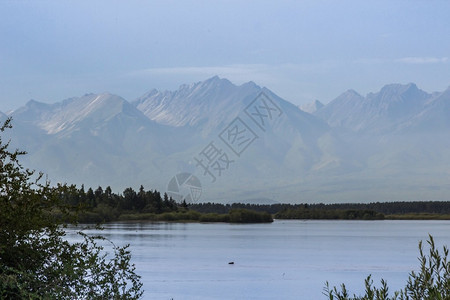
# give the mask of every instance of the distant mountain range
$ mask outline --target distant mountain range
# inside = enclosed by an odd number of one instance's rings
[[[138,188],[141,184],[145,187],[182,195],[190,194],[192,201],[230,202],[263,200],[282,202],[354,202],[420,200],[450,200],[450,89],[430,94],[421,90],[414,84],[388,84],[376,93],[371,93],[364,97],[351,89],[325,105],[316,100],[309,105],[298,107],[282,99],[269,90],[251,82],[238,86],[216,76],[205,81],[182,86],[176,91],[151,91],[131,102],[112,94],[89,94],[52,104],[46,104],[31,100],[25,106],[7,114],[13,117],[13,130],[9,132],[13,145],[29,152],[23,163],[28,167],[47,173],[52,182],[65,182],[94,187],[110,185],[117,193],[128,187]],[[6,114],[0,112],[0,119],[7,118]]]
[[[433,130],[438,128],[419,123],[426,122],[423,115],[427,115],[431,119],[438,115],[440,120],[443,118],[447,120],[449,115],[442,115],[442,109],[449,100],[450,88],[441,93],[429,94],[417,88],[415,84],[410,83],[406,85],[394,84],[386,85],[377,93],[370,93],[365,97],[363,97],[353,90],[349,90],[338,97],[325,106],[320,108],[313,112],[317,116],[328,122],[331,127],[342,127],[356,132],[373,133],[386,133],[412,126],[425,128],[423,126]],[[443,124],[437,124],[440,129],[444,129]]]

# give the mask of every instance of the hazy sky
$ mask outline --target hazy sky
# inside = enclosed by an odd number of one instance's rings
[[[406,83],[413,82],[426,91],[441,91],[450,86],[450,1],[321,1],[317,0],[305,1],[111,1],[36,1],[0,0],[0,111],[5,112],[19,107],[31,99],[50,103],[91,92],[96,93],[108,91],[132,100],[151,89],[177,89],[180,84],[200,81],[216,75],[227,78],[236,84],[253,81],[272,90],[285,99],[298,104],[318,99],[326,103],[351,87],[362,94],[378,90],[386,83]]]

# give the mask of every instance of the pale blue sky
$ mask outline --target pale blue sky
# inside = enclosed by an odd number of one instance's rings
[[[426,91],[441,91],[450,86],[450,1],[317,1],[166,1],[34,1],[0,0],[0,112],[18,108],[30,99],[51,103],[90,92],[97,93],[106,91],[120,95],[130,101],[151,89],[176,89],[181,84],[199,81],[218,75],[240,84],[251,80],[272,90],[285,99],[298,104],[318,99],[326,103],[351,87],[362,94],[379,90],[384,84],[413,82]]]

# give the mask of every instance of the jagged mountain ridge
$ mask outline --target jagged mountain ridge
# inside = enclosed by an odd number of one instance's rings
[[[29,151],[26,161],[27,166],[48,173],[53,181],[62,181],[96,187],[110,185],[117,191],[129,186],[137,188],[141,184],[147,187],[165,190],[171,177],[180,172],[190,172],[199,177],[203,185],[203,201],[222,201],[268,198],[281,202],[308,202],[421,200],[425,198],[442,200],[450,189],[444,182],[450,174],[445,165],[450,162],[448,129],[450,116],[448,108],[450,91],[429,94],[418,89],[414,84],[385,86],[378,92],[362,96],[351,89],[311,115],[252,82],[237,86],[225,79],[214,77],[205,81],[181,86],[178,90],[161,92],[154,90],[131,102],[112,94],[89,94],[52,104],[45,104],[34,101],[8,114],[14,118],[13,145]],[[211,141],[234,161],[214,184],[194,160]],[[237,116],[258,136],[240,156],[235,155],[220,137]],[[280,110],[262,131],[245,112],[262,92]]]
[[[441,131],[448,132],[450,128],[450,87],[443,92],[439,93],[435,93],[428,99],[420,112],[407,121],[401,126],[401,130],[409,132],[427,132],[434,131],[432,132]]]
[[[236,87],[226,79],[220,79],[217,75],[205,81],[187,85],[182,85],[177,91],[162,91],[153,90],[132,102],[134,106],[145,114],[150,119],[162,124],[178,127],[187,125],[194,126],[208,119],[210,123],[215,118],[209,118],[210,114],[216,115],[220,114],[224,115],[228,112],[235,110],[237,105],[240,109],[247,97],[253,98],[262,88],[251,82]]]
[[[398,84],[391,84],[384,86],[378,93],[369,93],[365,98],[353,90],[347,91],[314,113],[317,116],[328,122],[331,127],[342,127],[356,132],[377,133],[381,133],[394,130],[397,126],[421,112],[432,95],[420,90],[414,83],[404,85]]]
[[[122,176],[129,177],[128,184],[133,180],[140,181],[139,174],[142,170],[136,161],[144,159],[152,160],[170,153],[174,143],[168,139],[165,144],[154,142],[160,140],[167,136],[181,136],[181,133],[174,132],[171,128],[157,123],[150,120],[132,105],[122,98],[115,95],[105,94],[87,94],[81,97],[71,98],[55,104],[46,104],[35,101],[30,101],[23,107],[11,113],[14,125],[13,132],[15,145],[30,152],[25,159],[32,168],[46,172],[56,181],[73,182],[78,184],[83,183],[95,185],[118,185],[123,181]]]
[[[82,97],[67,99],[61,102],[53,104],[46,104],[31,100],[23,107],[13,112],[12,115],[17,120],[37,126],[48,134],[67,134],[86,123],[93,129],[105,122],[107,122],[120,115],[129,117],[144,122],[148,122],[147,118],[144,117],[140,111],[136,109],[121,97],[114,95],[106,93],[98,95],[92,94],[87,94]]]
[[[324,149],[319,140],[323,139],[333,144],[333,139],[328,135],[329,127],[321,120],[300,110],[290,103],[280,98],[267,89],[250,82],[237,87],[225,79],[214,77],[203,82],[181,86],[179,90],[172,92],[151,92],[131,103],[118,96],[109,94],[87,94],[81,97],[72,98],[53,104],[44,104],[33,100],[11,113],[15,123],[14,135],[19,136],[17,146],[28,149],[30,154],[26,161],[30,167],[47,172],[55,180],[90,185],[111,185],[119,189],[146,183],[162,191],[172,175],[182,171],[197,172],[199,177],[203,175],[193,163],[193,158],[211,141],[233,154],[219,136],[236,117],[241,118],[258,136],[238,164],[234,164],[231,171],[223,176],[221,187],[228,188],[233,185],[237,194],[242,193],[242,188],[246,186],[255,190],[263,186],[257,180],[271,181],[273,173],[282,178],[284,173],[294,175],[301,171],[325,168],[332,152]],[[245,110],[260,93],[267,95],[282,112],[281,117],[263,131],[245,114]],[[218,185],[208,189],[221,193]],[[250,183],[244,178],[253,178],[254,182]],[[242,158],[235,155],[233,161]]]
[[[132,103],[154,121],[160,121],[169,126],[193,128],[195,132],[205,138],[206,146],[208,138],[217,141],[227,150],[226,146],[218,138],[219,134],[237,117],[243,118],[248,125],[252,127],[252,122],[245,115],[245,110],[260,93],[264,93],[277,103],[283,113],[281,118],[276,120],[265,132],[258,132],[258,138],[245,153],[246,158],[233,165],[233,171],[223,176],[226,184],[220,183],[232,189],[240,189],[244,188],[257,190],[265,187],[267,182],[273,184],[287,177],[291,182],[293,177],[297,179],[313,169],[323,169],[331,167],[339,159],[335,159],[335,151],[331,146],[328,150],[322,149],[336,143],[329,134],[330,129],[323,121],[302,111],[290,103],[282,99],[266,88],[262,88],[251,82],[238,86],[231,84],[228,80],[214,77],[203,82],[181,86],[179,90],[172,92],[150,92]],[[199,153],[202,147],[193,148],[192,154]],[[187,171],[192,172],[198,171],[191,164]],[[322,143],[320,139],[327,140],[328,144]],[[216,190],[217,186],[212,186],[208,189]],[[258,127],[253,126],[253,130],[257,131]],[[275,181],[273,177],[281,178]]]

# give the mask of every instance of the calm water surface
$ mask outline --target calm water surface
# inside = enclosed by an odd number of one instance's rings
[[[450,221],[276,221],[271,224],[252,224],[248,225],[180,223],[121,223],[107,224],[102,234],[119,245],[130,243],[135,264],[144,284],[144,299],[327,299],[322,294],[325,281],[329,281],[332,286],[344,282],[352,292],[363,293],[363,279],[371,273],[378,287],[380,278],[386,279],[392,290],[403,287],[410,271],[418,268],[418,241],[427,239],[429,233],[433,235],[438,245],[450,245]]]

